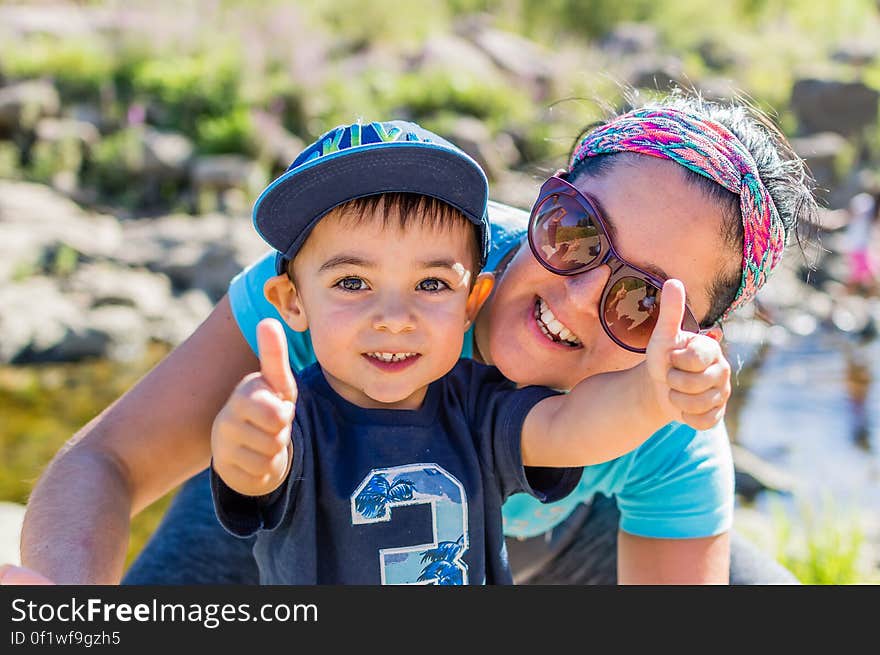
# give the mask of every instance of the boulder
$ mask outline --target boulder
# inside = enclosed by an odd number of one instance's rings
[[[461,116],[455,120],[446,131],[449,139],[476,160],[484,170],[490,180],[498,180],[506,170],[519,160],[519,154],[511,136],[505,132],[493,137],[489,129],[484,122],[476,118],[468,116]]]
[[[63,290],[88,298],[89,306],[95,308],[106,306],[122,306],[136,309],[138,314],[149,320],[157,320],[163,317],[171,301],[171,283],[168,277],[163,274],[140,269],[133,269],[108,262],[86,263],[78,267],[64,284]]]
[[[257,162],[240,155],[210,155],[195,158],[190,169],[190,176],[196,201],[196,209],[201,213],[224,209],[223,193],[231,189],[239,189],[254,198],[268,181],[265,172]]]
[[[628,70],[627,79],[632,86],[639,88],[654,89],[664,91],[679,86],[688,86],[688,80],[684,72],[683,62],[678,57],[671,55],[665,56],[654,54],[636,56],[629,61],[627,65]]]
[[[0,281],[8,280],[16,276],[20,278],[45,269],[56,252],[63,248],[69,249],[77,259],[91,260],[112,258],[120,249],[122,232],[118,222],[114,217],[87,212],[58,192],[44,185],[0,179]]]
[[[533,100],[540,101],[546,99],[550,91],[553,77],[553,70],[550,62],[551,54],[538,44],[520,35],[492,28],[481,26],[475,22],[463,22],[459,29],[462,34],[487,55],[497,67],[509,75],[517,86],[530,88]]]
[[[161,180],[173,180],[178,181],[186,178],[189,171],[189,165],[194,153],[194,147],[190,139],[181,134],[150,129],[145,129],[143,136],[143,175]]]
[[[790,106],[798,120],[801,132],[806,134],[829,131],[846,136],[860,135],[866,128],[877,124],[880,92],[859,81],[851,82],[829,79],[806,78],[797,80],[793,87],[790,102]]]
[[[83,320],[84,310],[82,300],[61,292],[55,280],[42,276],[36,276],[22,282],[0,286],[0,333],[3,337],[0,341],[0,363],[23,363],[47,361],[67,361],[104,354],[103,344],[95,343]]]
[[[816,193],[817,197],[827,201],[830,192],[839,186],[842,168],[847,157],[852,154],[852,148],[847,140],[839,133],[832,131],[824,131],[791,139],[791,144],[797,155],[804,159],[815,178],[817,186]]]
[[[766,491],[788,494],[793,493],[797,485],[796,479],[790,474],[761,458],[738,444],[731,444],[735,474],[735,488],[738,495],[742,496],[748,501],[752,501],[759,492]]]
[[[660,44],[659,33],[655,27],[646,23],[624,22],[618,24],[608,31],[605,36],[600,39],[599,46],[602,50],[612,56],[617,58],[640,54],[657,52]]]
[[[32,131],[40,119],[47,116],[57,116],[60,110],[60,96],[55,86],[47,80],[30,80],[15,83],[0,89],[0,135]]]
[[[422,74],[436,72],[445,72],[488,81],[497,80],[499,76],[499,71],[489,55],[478,47],[462,37],[450,34],[443,34],[430,37],[426,40],[418,54],[411,58],[409,65],[409,70]]]

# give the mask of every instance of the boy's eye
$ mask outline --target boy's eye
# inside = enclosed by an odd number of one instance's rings
[[[421,291],[426,291],[433,292],[450,288],[448,284],[441,280],[436,278],[429,278],[418,282],[417,289]]]
[[[334,286],[337,286],[347,291],[356,291],[365,290],[369,288],[363,279],[356,277],[347,277],[338,281]]]

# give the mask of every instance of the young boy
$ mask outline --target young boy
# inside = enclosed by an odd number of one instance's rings
[[[302,371],[294,383],[279,323],[265,320],[258,329],[261,372],[244,379],[218,416],[212,436],[212,486],[218,518],[228,531],[243,537],[257,533],[255,552],[263,584],[491,584],[511,582],[502,535],[501,504],[512,493],[527,492],[546,502],[564,497],[578,484],[582,466],[623,455],[675,417],[665,384],[666,360],[674,348],[685,307],[681,283],[668,282],[645,366],[586,379],[567,394],[535,386],[518,389],[494,368],[459,358],[465,333],[492,289],[492,275],[479,274],[488,248],[487,181],[479,165],[451,144],[411,123],[394,122],[338,127],[313,144],[259,197],[254,210],[255,228],[277,251],[277,277],[266,282],[265,295],[293,330],[309,331],[318,363]]]

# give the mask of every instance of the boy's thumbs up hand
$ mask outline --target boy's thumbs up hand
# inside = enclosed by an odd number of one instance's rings
[[[288,358],[287,343],[283,327],[278,320],[269,318],[261,321],[257,326],[257,337],[261,374],[266,383],[274,390],[281,399],[295,403],[297,395],[297,389]]]
[[[730,394],[730,367],[721,350],[719,342],[708,336],[682,330],[681,326],[685,313],[685,292],[683,284],[679,280],[669,279],[663,286],[658,320],[647,348],[646,363],[659,408],[669,420],[681,421],[697,429],[707,429],[718,423],[723,417]]]
[[[297,389],[288,358],[286,338],[281,324],[276,319],[264,319],[257,327],[260,371],[246,376],[234,390],[213,423],[211,439],[213,466],[217,473],[229,487],[244,495],[257,496],[268,494],[278,488],[287,474],[292,458],[290,434],[297,394]]]

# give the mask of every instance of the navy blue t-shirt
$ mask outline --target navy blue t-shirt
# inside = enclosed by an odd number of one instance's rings
[[[365,409],[348,402],[333,391],[317,364],[304,369],[298,377],[298,396],[292,433],[294,455],[288,480],[271,495],[255,498],[234,493],[212,470],[212,489],[218,518],[227,530],[240,537],[258,533],[254,550],[262,584],[511,584],[502,529],[501,504],[513,493],[526,492],[547,503],[570,493],[580,480],[582,468],[523,468],[521,454],[521,429],[526,416],[535,403],[558,392],[535,386],[519,389],[492,367],[461,359],[450,373],[429,385],[422,407],[416,410]]]

